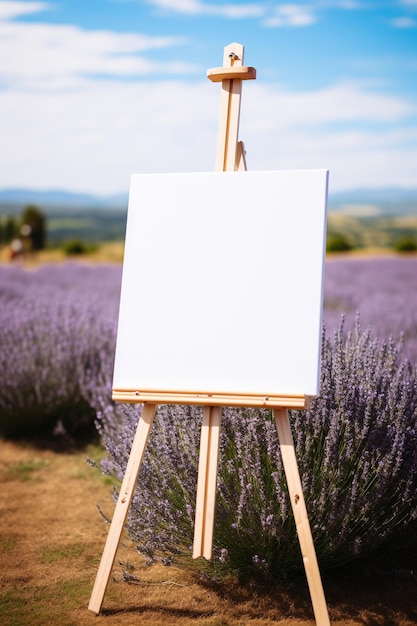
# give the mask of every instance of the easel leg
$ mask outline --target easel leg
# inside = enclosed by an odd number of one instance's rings
[[[121,488],[108,535],[88,608],[98,614],[100,611],[115,559],[129,508],[133,497],[140,468],[144,455],[150,431],[156,411],[157,405],[145,403],[137,428]]]
[[[197,558],[202,556],[208,560],[212,558],[213,533],[214,527],[217,471],[221,421],[221,407],[209,407],[204,407],[201,434],[197,492],[193,552],[193,558]]]
[[[330,622],[313,541],[300,478],[287,409],[274,409],[274,415],[280,444],[280,448],[294,517],[308,583],[317,626],[330,626]]]

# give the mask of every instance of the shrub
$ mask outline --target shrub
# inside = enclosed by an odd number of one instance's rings
[[[39,208],[33,205],[29,205],[24,208],[21,220],[22,224],[29,228],[28,234],[26,235],[30,241],[32,251],[44,250],[46,238],[46,225],[47,221],[45,216]]]
[[[66,255],[82,255],[95,250],[96,246],[87,245],[86,243],[81,240],[77,239],[73,239],[68,241],[63,244],[63,250]]]
[[[400,532],[404,534],[417,516],[415,493],[417,486],[417,385],[414,371],[406,362],[398,366],[397,351],[392,342],[377,343],[370,332],[361,333],[359,327],[345,339],[342,323],[331,341],[323,336],[323,358],[320,396],[314,400],[311,410],[291,412],[297,456],[318,557],[322,568],[331,568],[374,551]],[[274,422],[269,410],[224,408],[221,438],[213,564],[191,560],[190,550],[193,538],[193,523],[196,489],[201,408],[159,406],[128,520],[128,532],[148,562],[176,563],[185,567],[205,569],[209,574],[236,574],[242,578],[277,580],[302,569],[302,562],[291,511]],[[104,471],[123,477],[140,410],[138,405],[110,407],[103,395],[99,426],[109,457],[103,466]]]
[[[394,249],[397,252],[402,253],[413,252],[417,251],[417,239],[411,235],[409,236],[404,236],[400,238],[395,242]]]
[[[32,272],[27,272],[18,267],[1,268],[0,351],[0,370],[2,374],[2,383],[0,387],[0,435],[22,437],[50,435],[56,429],[75,436],[94,433],[95,411],[90,402],[89,389],[104,365],[108,376],[111,371],[115,340],[115,324],[118,290],[118,281],[110,280],[110,287],[106,283],[113,271],[120,278],[120,270],[106,267],[93,268],[69,265],[58,267],[46,266]],[[106,307],[101,306],[107,297]]]
[[[16,218],[10,216],[6,216],[2,224],[2,239],[1,243],[10,243],[14,238],[19,236],[19,226],[18,222]]]
[[[349,240],[346,236],[340,233],[329,233],[327,237],[326,244],[326,252],[344,252],[352,250],[353,246]]]

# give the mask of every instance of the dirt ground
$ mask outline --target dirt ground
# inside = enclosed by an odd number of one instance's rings
[[[315,626],[308,589],[303,580],[281,589],[269,590],[232,584],[212,585],[174,567],[145,567],[127,536],[118,551],[112,579],[105,596],[102,613],[97,616],[87,609],[92,588],[109,527],[97,510],[96,503],[111,517],[114,507],[111,496],[111,487],[100,474],[86,463],[85,458],[99,453],[96,449],[73,452],[60,452],[0,440],[0,625],[5,626],[45,626],[50,623],[65,626],[117,626],[121,625],[226,626]],[[322,576],[332,624],[340,626],[417,626],[417,572],[408,567],[385,571],[369,569],[353,570]],[[122,581],[123,572],[132,573],[135,580],[134,585]]]

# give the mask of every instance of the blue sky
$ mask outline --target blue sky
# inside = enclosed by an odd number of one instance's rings
[[[221,86],[206,79],[206,69],[222,65],[223,48],[234,41],[245,45],[245,64],[257,67],[257,80],[244,82],[239,136],[246,144],[248,169],[284,169],[329,168],[331,191],[371,187],[417,188],[417,0],[298,0],[253,2],[249,0],[100,0],[0,1],[0,188],[62,189],[103,194],[127,192],[131,172],[211,171],[214,165]]]

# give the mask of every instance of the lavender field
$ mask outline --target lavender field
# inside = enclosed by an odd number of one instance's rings
[[[323,355],[321,392],[310,411],[292,412],[291,417],[317,551],[322,567],[334,567],[392,544],[394,540],[402,545],[415,544],[417,511],[417,381],[417,257],[365,259],[333,259],[326,262]],[[0,435],[12,437],[65,436],[72,438],[90,436],[97,426],[108,455],[101,469],[119,478],[124,474],[133,434],[141,411],[138,406],[113,405],[110,398],[121,272],[120,265],[67,264],[27,271],[18,266],[0,266],[0,363],[2,379],[0,390]],[[274,425],[268,410],[225,410],[219,475],[214,568],[216,574],[233,573],[243,577],[278,579],[302,567]],[[142,469],[141,492],[136,494],[128,523],[129,532],[147,561],[178,562],[189,568],[196,485],[201,409],[189,407],[160,407]]]
[[[113,362],[121,271],[119,266],[84,266],[73,264],[46,265],[34,270],[26,271],[18,266],[0,266],[0,365],[2,376],[0,395],[0,433],[13,436],[40,435],[53,431],[64,431],[78,436],[94,427],[94,414],[88,393],[97,393],[99,381],[110,381]]]
[[[342,314],[346,319],[346,329],[352,329],[356,317],[359,313],[361,329],[371,328],[375,336],[380,339],[393,338],[395,342],[403,342],[402,356],[417,363],[417,257],[390,258],[331,260],[326,263],[325,277],[324,320],[327,332],[331,334],[338,325]]]
[[[0,304],[2,373],[9,372],[13,381],[29,364],[42,380],[48,377],[43,369],[41,354],[45,355],[46,365],[51,365],[49,350],[54,359],[63,359],[73,353],[85,352],[88,344],[99,346],[105,333],[109,352],[103,361],[110,367],[115,338],[121,276],[121,265],[84,265],[68,263],[61,265],[46,265],[28,272],[18,266],[0,266]],[[338,328],[342,315],[345,319],[345,331],[352,330],[359,313],[361,330],[371,328],[377,339],[393,338],[396,343],[402,342],[401,356],[417,363],[417,257],[406,258],[344,259],[329,260],[325,265],[324,322],[328,337]],[[43,344],[38,336],[32,341],[38,331],[45,340]],[[306,302],[306,315],[308,315],[308,302]]]

